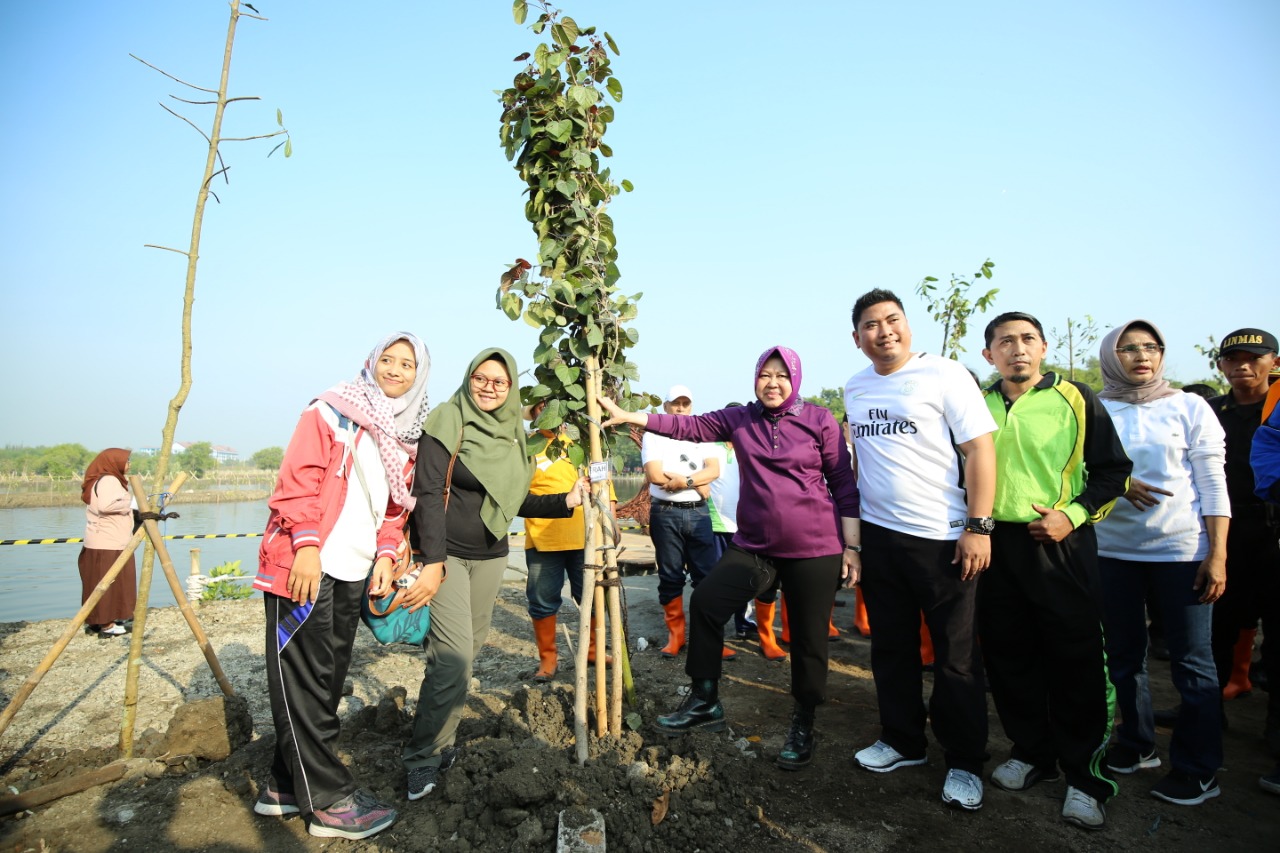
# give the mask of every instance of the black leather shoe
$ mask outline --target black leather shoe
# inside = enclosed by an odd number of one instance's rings
[[[816,736],[813,730],[814,722],[814,713],[812,709],[807,710],[797,707],[792,716],[790,729],[785,743],[776,760],[777,766],[785,770],[800,770],[811,763],[816,746]]]
[[[718,698],[718,686],[716,680],[698,680],[693,682],[691,692],[675,712],[658,717],[653,728],[660,733],[673,736],[696,730],[715,732],[724,730],[726,723],[723,707]]]

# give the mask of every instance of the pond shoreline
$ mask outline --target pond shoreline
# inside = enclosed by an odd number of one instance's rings
[[[0,509],[50,508],[82,505],[79,493],[27,493],[25,494],[0,494]],[[228,491],[198,490],[182,490],[176,504],[194,504],[240,502],[251,502],[265,499],[270,496],[270,489],[240,489]]]

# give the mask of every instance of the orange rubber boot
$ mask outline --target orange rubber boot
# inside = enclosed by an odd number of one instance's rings
[[[660,650],[663,657],[668,658],[676,657],[685,644],[685,618],[682,598],[675,598],[663,605],[666,623],[669,634],[667,645]]]
[[[779,594],[778,599],[781,615],[781,632],[780,639],[782,643],[790,645],[790,635],[788,611],[786,605],[785,597]]]
[[[855,587],[855,609],[854,628],[864,637],[870,637],[871,631],[862,592],[859,587]]]
[[[760,644],[761,653],[767,660],[778,661],[786,658],[786,653],[778,646],[774,631],[774,620],[776,603],[767,603],[757,600],[755,603],[757,628]]]
[[[1223,700],[1230,700],[1240,696],[1249,695],[1252,691],[1252,685],[1248,675],[1252,657],[1254,640],[1256,635],[1256,629],[1241,630],[1237,643],[1234,648],[1233,661],[1230,678],[1222,690]]]
[[[532,620],[535,638],[539,656],[539,667],[533,677],[536,682],[547,682],[554,678],[558,665],[558,659],[556,645],[556,634],[557,618],[555,614],[547,617]]]
[[[930,633],[922,614],[920,632],[920,650],[922,665],[927,666],[932,665],[935,661],[935,655]]]

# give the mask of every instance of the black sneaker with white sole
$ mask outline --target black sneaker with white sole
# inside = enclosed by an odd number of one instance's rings
[[[1190,806],[1197,805],[1220,795],[1221,791],[1215,776],[1199,778],[1173,770],[1151,790],[1151,794],[1157,798],[1173,804]]]

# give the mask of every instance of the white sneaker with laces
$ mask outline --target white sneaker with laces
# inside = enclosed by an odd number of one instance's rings
[[[991,781],[998,787],[1011,792],[1019,792],[1027,790],[1041,781],[1055,781],[1061,776],[1055,771],[1047,772],[1029,763],[1016,759],[1011,758],[997,767],[991,775]]]
[[[1085,829],[1094,830],[1101,829],[1105,823],[1105,809],[1099,801],[1073,786],[1068,786],[1061,817],[1067,822]]]
[[[950,769],[947,774],[941,797],[944,803],[968,811],[975,811],[981,808],[983,804],[983,783],[977,775],[967,771],[956,769]]]
[[[855,754],[855,760],[862,768],[875,772],[890,772],[902,767],[922,765],[926,763],[926,758],[908,759],[887,743],[879,741]]]

